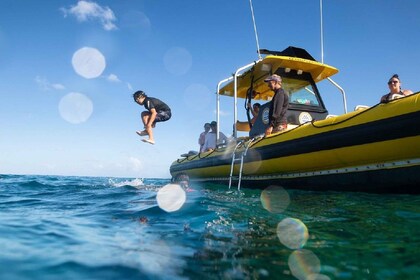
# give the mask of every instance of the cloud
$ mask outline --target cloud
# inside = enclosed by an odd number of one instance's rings
[[[110,74],[109,76],[108,74],[107,80],[111,82],[121,82],[121,80],[117,77],[118,76],[114,74]]]
[[[143,164],[141,160],[137,158],[133,157],[129,157],[128,160],[128,166],[131,171],[138,172],[142,171],[143,167]]]
[[[229,116],[232,114],[228,111],[226,111],[220,110],[219,112],[220,116]],[[215,115],[217,115],[217,111],[215,110],[213,111]]]
[[[51,84],[51,86],[53,89],[60,90],[65,90],[65,86],[64,85],[55,83],[56,84]]]
[[[53,89],[56,90],[64,90],[65,88],[65,86],[61,84],[57,83],[50,83],[46,78],[38,76],[36,76],[35,79],[35,81],[42,90],[48,91]]]
[[[94,2],[81,0],[77,2],[77,5],[72,6],[68,9],[64,8],[59,9],[64,13],[64,17],[67,17],[68,14],[75,16],[79,22],[85,22],[90,20],[94,21],[99,20],[103,28],[108,31],[118,29],[114,22],[117,20],[112,10],[108,7],[103,7]]]

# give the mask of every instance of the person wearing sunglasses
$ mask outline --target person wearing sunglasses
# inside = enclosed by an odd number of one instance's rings
[[[403,97],[409,95],[413,93],[411,90],[402,90],[401,87],[401,82],[398,75],[394,74],[389,80],[388,82],[388,86],[390,91],[389,93],[381,97],[380,103],[386,103],[394,99]]]

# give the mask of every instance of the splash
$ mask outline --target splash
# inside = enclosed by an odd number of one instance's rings
[[[144,185],[143,179],[137,178],[136,179],[130,180],[125,180],[121,182],[116,182],[112,179],[109,179],[109,184],[114,187],[120,187],[129,186],[137,188]]]

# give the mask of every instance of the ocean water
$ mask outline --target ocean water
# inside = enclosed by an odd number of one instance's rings
[[[266,190],[234,189],[230,190],[225,186],[211,184],[193,185],[186,190],[163,179],[138,179],[44,176],[0,175],[0,279],[312,279],[420,279],[420,195],[385,195],[361,193],[319,192],[285,190],[278,186],[267,186]]]

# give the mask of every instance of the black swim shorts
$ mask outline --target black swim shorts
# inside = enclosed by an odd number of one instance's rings
[[[155,122],[163,122],[169,120],[171,117],[171,111],[158,111],[155,119]]]

